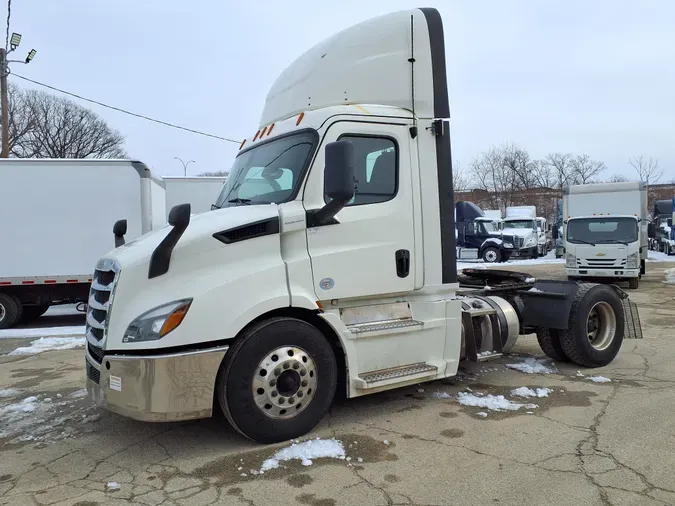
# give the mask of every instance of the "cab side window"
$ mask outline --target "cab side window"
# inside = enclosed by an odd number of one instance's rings
[[[355,196],[346,206],[352,206],[385,202],[391,200],[396,196],[398,187],[398,173],[399,161],[397,145],[393,139],[384,137],[353,135],[342,135],[338,140],[348,140],[354,145]]]

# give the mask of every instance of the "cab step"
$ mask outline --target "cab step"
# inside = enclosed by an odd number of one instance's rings
[[[360,334],[372,332],[404,330],[407,331],[423,327],[424,323],[423,322],[411,319],[396,319],[394,320],[388,320],[348,325],[347,328],[352,334]]]
[[[494,360],[499,358],[503,356],[503,353],[499,352],[491,352],[487,352],[478,353],[477,356],[477,362],[484,362]]]
[[[424,362],[416,363],[363,373],[356,378],[355,382],[358,389],[367,389],[404,381],[410,381],[431,378],[435,377],[438,373],[438,367]]]

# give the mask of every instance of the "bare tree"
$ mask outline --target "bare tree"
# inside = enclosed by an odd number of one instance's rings
[[[198,177],[224,177],[226,176],[230,173],[226,171],[215,171],[211,172],[206,172],[198,174]]]
[[[509,206],[515,193],[518,189],[519,177],[513,169],[514,159],[510,156],[513,154],[509,145],[505,145],[501,147],[491,147],[488,151],[483,153],[472,162],[471,167],[476,185],[479,189],[484,190],[489,193],[490,207],[497,208]]]
[[[548,187],[559,189],[561,189],[566,185],[571,184],[572,176],[574,169],[572,163],[573,155],[569,153],[550,153],[543,162],[548,169],[547,180],[549,183]]]
[[[614,174],[606,181],[610,183],[624,182],[628,182],[629,180],[628,178],[622,175],[618,174]]]
[[[589,155],[583,154],[570,159],[571,171],[569,184],[586,184],[592,182],[593,178],[594,178],[606,169],[604,162],[592,160]]]
[[[36,90],[22,90],[15,86],[10,86],[10,152],[12,156],[19,157],[46,158],[123,158],[127,156],[123,148],[124,139],[121,134],[107,125],[105,121],[92,111],[81,106],[73,101]]]
[[[452,163],[453,179],[453,191],[458,192],[465,191],[469,190],[471,183],[470,178],[463,170],[459,161],[453,159]]]
[[[638,174],[640,180],[648,184],[652,184],[657,183],[659,179],[663,176],[665,169],[660,168],[658,159],[655,159],[650,156],[648,160],[645,160],[644,155],[639,155],[641,156],[629,160],[629,162]]]

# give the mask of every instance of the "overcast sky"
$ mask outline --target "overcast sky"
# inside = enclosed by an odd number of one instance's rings
[[[240,139],[255,133],[267,90],[279,73],[301,53],[331,33],[371,17],[402,8],[429,6],[438,8],[444,20],[448,63],[453,155],[464,166],[489,146],[510,140],[525,148],[536,158],[551,152],[585,153],[608,164],[607,177],[614,173],[634,177],[627,159],[640,154],[657,157],[667,170],[662,183],[675,178],[675,0],[610,1],[566,0],[455,0],[418,2],[404,0],[330,1],[304,0],[237,2],[230,0],[12,0],[11,29],[23,35],[19,58],[34,46],[39,52],[30,65],[13,64],[12,72],[122,108],[217,135]],[[189,165],[189,173],[229,169],[239,146],[166,127],[86,103],[127,137],[126,150],[162,175],[181,175],[183,168],[174,156],[197,162]],[[19,87],[29,84],[9,76]]]

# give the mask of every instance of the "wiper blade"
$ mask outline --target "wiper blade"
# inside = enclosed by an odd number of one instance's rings
[[[596,242],[601,243],[611,243],[622,244],[627,246],[628,244],[627,242],[620,240],[608,239],[604,239],[606,240],[600,240]]]
[[[251,200],[252,199],[248,199],[236,198],[234,199],[228,200],[228,204],[229,203],[250,204]]]
[[[596,244],[592,242],[587,241],[579,239],[572,239],[574,240],[570,240],[570,242],[580,243],[587,244],[594,246],[596,246]]]

